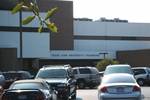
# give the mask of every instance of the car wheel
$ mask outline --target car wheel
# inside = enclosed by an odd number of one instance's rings
[[[76,100],[76,92],[71,98],[71,100]]]
[[[143,86],[144,84],[144,80],[142,79],[138,79],[137,82],[140,86]]]
[[[82,81],[81,80],[78,84],[78,88],[80,89],[84,89],[85,87],[85,83]]]
[[[76,89],[75,89],[71,98],[71,100],[76,100]]]

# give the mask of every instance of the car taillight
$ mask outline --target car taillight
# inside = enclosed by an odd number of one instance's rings
[[[100,91],[104,93],[107,92],[107,87],[103,86],[105,87],[100,88]]]
[[[140,87],[136,86],[133,86],[133,90],[134,92],[139,91],[141,91]]]

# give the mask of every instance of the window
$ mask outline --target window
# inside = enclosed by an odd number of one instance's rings
[[[80,74],[91,74],[91,73],[90,69],[86,68],[82,68],[80,69],[79,70]]]
[[[142,74],[146,74],[145,70],[143,69],[134,69],[134,71],[135,75]]]
[[[46,87],[41,84],[43,83],[30,83],[24,82],[26,83],[19,83],[15,84],[10,88],[15,89],[46,89]]]
[[[105,75],[115,73],[124,73],[133,74],[133,72],[129,66],[116,66],[114,67],[107,67],[104,73]]]
[[[137,38],[135,37],[121,37],[121,40],[137,40]]]
[[[77,74],[77,69],[74,69],[73,72],[73,74]]]
[[[43,78],[65,78],[67,75],[66,70],[62,69],[50,69],[48,70],[42,70],[38,73],[38,77]]]

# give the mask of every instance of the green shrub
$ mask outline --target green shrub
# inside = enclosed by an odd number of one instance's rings
[[[112,64],[110,65],[115,64],[119,64],[119,61],[111,59],[102,59],[104,60],[99,60],[101,61],[97,62],[96,66],[99,71],[104,71],[106,67],[106,66]]]

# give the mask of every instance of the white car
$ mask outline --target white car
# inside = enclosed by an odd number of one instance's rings
[[[98,100],[141,100],[141,90],[140,86],[139,86],[134,78],[134,76],[130,74],[122,73],[116,73],[118,74],[114,74],[106,75],[104,76],[101,83],[98,88]]]

